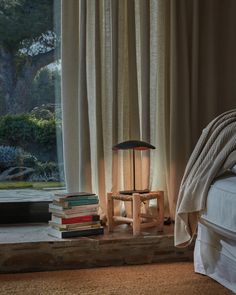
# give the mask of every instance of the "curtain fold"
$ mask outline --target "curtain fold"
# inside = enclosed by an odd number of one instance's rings
[[[230,0],[192,0],[62,0],[62,100],[64,157],[66,182],[68,191],[92,191],[99,194],[102,212],[106,211],[106,192],[132,188],[132,159],[130,151],[112,152],[112,145],[125,140],[138,139],[147,141],[157,147],[154,151],[136,153],[136,187],[140,189],[149,188],[153,190],[161,189],[165,191],[166,201],[169,205],[171,217],[174,218],[179,187],[187,161],[202,130],[215,116],[231,108],[235,108],[236,86],[234,79],[236,75],[236,40],[234,32],[236,25],[236,19],[233,13],[236,9],[236,1]],[[116,210],[121,210],[118,203]]]
[[[154,9],[164,5],[164,0],[157,5],[157,1],[111,0],[83,0],[75,1],[62,1],[62,78],[64,153],[66,182],[68,191],[79,190],[90,190],[99,194],[102,211],[105,212],[105,204],[106,192],[133,188],[132,153],[129,151],[112,152],[112,145],[125,140],[138,139],[144,140],[156,146],[158,150],[136,153],[136,189],[165,189],[165,184],[162,183],[163,175],[161,149],[160,136],[156,136],[156,125],[161,120],[156,118],[157,96],[161,95],[157,72],[158,68],[157,62],[163,63],[157,34],[161,23],[159,13],[164,18],[163,11]],[[163,31],[160,36],[164,37]],[[161,172],[162,176],[157,175]]]
[[[180,183],[189,157],[204,127],[216,116],[236,106],[236,85],[233,81],[236,73],[236,61],[234,52],[236,51],[236,39],[233,33],[236,23],[236,19],[233,15],[233,11],[236,11],[236,2],[232,0],[227,0],[223,2],[219,0],[182,0],[176,1],[169,1],[169,50],[169,74],[167,73],[167,79],[169,94],[167,90],[164,100],[167,108],[165,112],[167,124],[165,130],[165,135],[167,139],[166,151],[167,155],[167,183],[171,216],[174,218],[175,213],[175,209]]]

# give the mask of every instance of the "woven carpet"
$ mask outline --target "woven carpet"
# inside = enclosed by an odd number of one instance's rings
[[[32,295],[42,295],[46,294],[55,295],[108,295],[133,295],[165,295],[169,294],[178,295],[219,295],[227,295],[232,293],[216,282],[205,276],[193,272],[193,263],[174,263],[170,264],[153,264],[147,265],[116,267],[108,267],[79,270],[73,270],[46,272],[15,274],[4,274],[0,275],[0,294],[5,295],[13,294]]]

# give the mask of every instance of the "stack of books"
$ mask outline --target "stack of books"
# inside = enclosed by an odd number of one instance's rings
[[[98,214],[99,200],[97,195],[90,193],[56,193],[52,203],[49,206],[49,210],[52,214],[49,223],[50,227],[49,230],[49,234],[56,237],[63,238],[68,238],[86,236],[96,235],[105,233],[102,226],[101,227],[100,219]]]

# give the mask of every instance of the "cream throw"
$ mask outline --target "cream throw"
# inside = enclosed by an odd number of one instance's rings
[[[200,138],[188,162],[180,187],[176,209],[175,228],[175,245],[179,247],[183,247],[190,244],[196,231],[198,218],[205,206],[206,199],[209,188],[214,178],[233,166],[236,162],[236,109],[222,114],[215,119],[204,129]]]

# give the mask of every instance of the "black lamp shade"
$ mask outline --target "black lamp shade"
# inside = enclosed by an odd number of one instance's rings
[[[112,150],[124,150],[128,149],[141,150],[154,149],[156,148],[152,145],[146,142],[138,140],[128,140],[130,141],[125,141],[117,144],[113,146]]]

